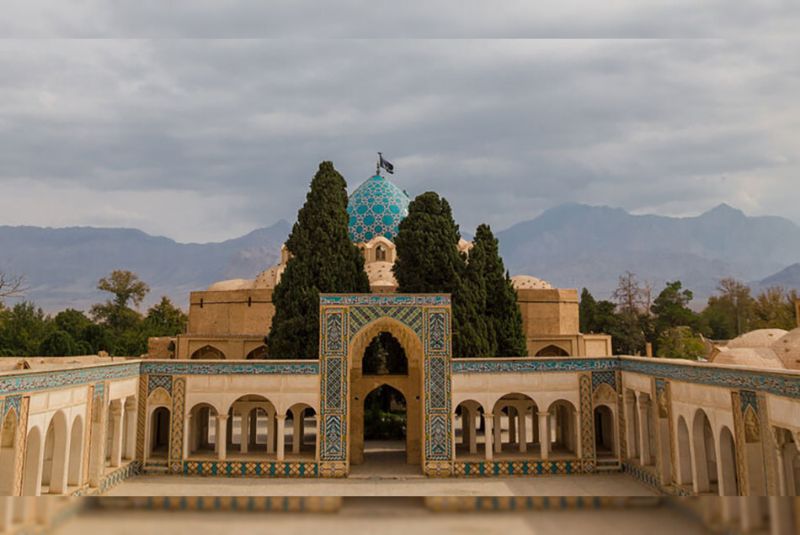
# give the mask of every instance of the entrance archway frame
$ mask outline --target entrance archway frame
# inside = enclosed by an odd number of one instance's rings
[[[415,359],[419,363],[420,427],[420,463],[425,474],[431,476],[448,476],[452,474],[451,359],[452,354],[451,301],[448,294],[320,294],[320,397],[319,474],[324,477],[345,477],[349,473],[352,424],[351,419],[351,375],[354,359],[361,359],[366,346],[377,333],[388,332],[400,341],[406,352],[410,373]],[[416,394],[405,391],[407,405],[410,398],[416,401]]]

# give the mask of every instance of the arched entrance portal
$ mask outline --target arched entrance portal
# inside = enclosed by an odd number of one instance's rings
[[[355,465],[369,464],[361,472],[387,472],[396,471],[407,472],[403,464],[419,465],[421,460],[421,426],[420,401],[421,379],[421,348],[408,328],[396,321],[388,318],[382,318],[373,323],[356,339],[352,349],[351,388],[351,455],[350,464]]]
[[[452,348],[450,295],[440,294],[320,294],[320,356],[319,473],[325,477],[344,477],[364,461],[364,402],[368,395],[379,387],[386,385],[402,393],[406,403],[406,463],[421,466],[415,469],[429,475],[442,476],[451,474],[453,454],[450,373]],[[406,356],[396,361],[391,358],[392,350],[388,343],[393,337]],[[383,354],[364,360],[367,349],[374,344],[382,344]]]

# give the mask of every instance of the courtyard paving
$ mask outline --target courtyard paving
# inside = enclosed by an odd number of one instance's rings
[[[652,491],[627,475],[616,473],[605,475],[585,475],[530,477],[508,477],[432,479],[419,476],[371,477],[365,475],[343,479],[263,479],[249,478],[191,477],[175,475],[142,475],[127,480],[106,494],[112,496],[390,496],[433,496],[437,495],[460,496],[643,496],[653,495]]]
[[[621,510],[545,511],[518,513],[468,513],[454,514],[430,512],[412,501],[394,500],[359,500],[355,502],[346,502],[342,510],[333,514],[267,513],[224,513],[141,511],[91,511],[70,519],[53,532],[57,535],[84,535],[88,533],[106,533],[116,535],[140,535],[144,533],[168,533],[172,535],[207,535],[234,532],[238,535],[273,533],[288,534],[303,534],[324,531],[327,535],[377,533],[382,535],[471,534],[512,534],[559,535],[603,533],[618,535],[674,535],[699,535],[707,532],[696,520],[682,512],[668,507],[650,507]]]

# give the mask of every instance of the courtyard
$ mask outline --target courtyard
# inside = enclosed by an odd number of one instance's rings
[[[653,495],[651,490],[625,474],[555,476],[537,477],[448,478],[444,479],[428,478],[421,476],[378,476],[361,473],[345,479],[266,479],[250,478],[190,477],[178,475],[140,475],[127,480],[107,492],[108,496],[352,496],[382,496],[387,497],[448,495],[453,496],[643,496]]]
[[[58,535],[67,535],[91,533],[112,533],[116,535],[138,534],[143,532],[202,535],[229,531],[233,526],[240,535],[255,533],[308,533],[321,529],[332,535],[359,533],[406,534],[410,532],[421,534],[475,533],[488,534],[528,533],[539,535],[613,532],[618,535],[649,533],[653,535],[680,533],[687,535],[708,533],[701,523],[684,512],[668,506],[602,510],[477,513],[437,513],[426,510],[417,499],[357,499],[345,501],[340,512],[332,514],[283,513],[226,513],[114,510],[105,511],[99,510],[80,514],[53,531]]]

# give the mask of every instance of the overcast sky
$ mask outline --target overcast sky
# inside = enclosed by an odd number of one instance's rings
[[[779,214],[800,223],[800,42],[800,2],[777,0],[747,2],[675,0],[521,2],[427,1],[418,8],[398,2],[266,2],[187,0],[130,2],[5,0],[0,30],[0,72],[0,224],[126,226],[184,241],[214,241],[234,237],[283,218],[293,222],[319,160],[331,159],[353,188],[374,172],[375,152],[382,151],[395,165],[394,181],[412,195],[433,189],[450,200],[462,229],[470,231],[486,220],[499,230],[566,201],[611,205],[642,213],[691,216],[725,201],[751,214]]]

